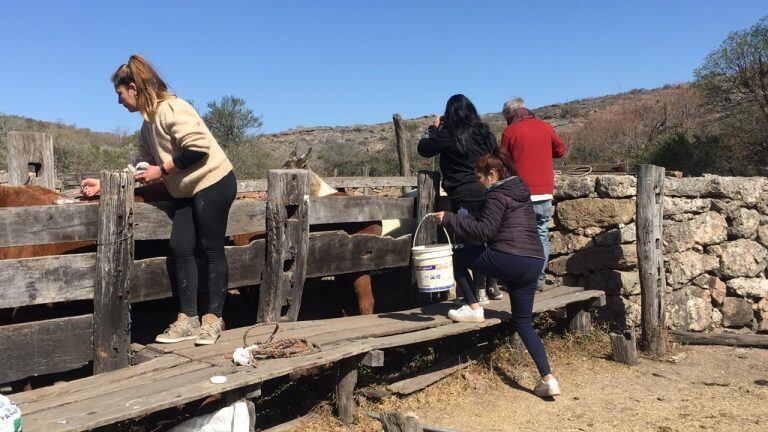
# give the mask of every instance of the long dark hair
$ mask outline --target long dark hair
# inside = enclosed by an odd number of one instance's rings
[[[464,94],[457,94],[450,97],[447,102],[443,119],[445,126],[452,134],[456,141],[456,149],[462,154],[468,154],[471,143],[470,134],[473,129],[479,129],[485,133],[489,133],[488,127],[481,119],[473,103]]]
[[[497,147],[490,153],[486,154],[477,160],[475,166],[476,173],[482,174],[487,177],[491,171],[496,171],[500,180],[517,175],[512,159],[508,152],[503,147]]]

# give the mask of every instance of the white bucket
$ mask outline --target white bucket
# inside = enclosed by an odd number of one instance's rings
[[[427,293],[446,291],[450,290],[455,284],[453,275],[452,254],[452,245],[447,232],[443,226],[449,244],[440,244],[420,246],[415,246],[415,241],[423,220],[432,215],[426,215],[419,223],[414,234],[412,249],[413,262],[417,284],[420,292]]]

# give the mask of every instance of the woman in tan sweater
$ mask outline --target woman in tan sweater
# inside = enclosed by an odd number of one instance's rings
[[[145,184],[163,181],[173,199],[173,226],[169,244],[173,260],[173,278],[180,297],[181,310],[176,321],[155,338],[157,342],[170,343],[193,339],[200,345],[213,344],[219,337],[223,328],[221,316],[228,283],[228,267],[224,252],[225,234],[229,210],[236,194],[236,180],[229,160],[199,115],[190,104],[172,94],[165,83],[147,61],[139,55],[133,55],[126,64],[121,65],[111,78],[120,103],[130,112],[140,112],[144,119],[139,138],[139,161],[150,164],[137,164],[136,180]],[[207,263],[207,283],[210,301],[207,314],[199,320],[197,308],[198,274],[194,253],[196,244],[200,245]],[[86,178],[81,185],[84,194],[90,196],[98,194],[100,189],[99,180]]]

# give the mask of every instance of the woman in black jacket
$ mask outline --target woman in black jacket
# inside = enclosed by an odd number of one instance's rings
[[[485,201],[479,218],[463,217],[450,212],[439,212],[434,215],[440,223],[459,236],[488,245],[468,245],[456,250],[454,273],[457,285],[464,292],[471,291],[469,268],[499,279],[507,286],[513,315],[512,323],[534,361],[542,378],[533,391],[540,397],[550,397],[561,393],[558,384],[551,372],[544,346],[532,323],[533,304],[539,273],[544,263],[544,252],[539,236],[529,190],[516,174],[509,156],[504,150],[497,148],[491,153],[480,158],[476,164],[477,181],[485,188]],[[484,310],[478,305],[465,305],[449,312],[448,317],[457,322],[484,322]]]
[[[452,211],[461,214],[468,214],[475,217],[479,216],[483,200],[484,189],[475,180],[475,163],[482,155],[492,152],[497,146],[496,138],[487,125],[483,123],[471,101],[461,93],[448,98],[444,115],[436,118],[434,124],[428,128],[418,145],[417,150],[420,155],[427,158],[440,155],[439,162],[443,180],[442,185],[450,198]],[[499,299],[503,296],[495,280],[476,273],[474,281],[475,290],[466,294],[464,300],[468,304],[488,304],[488,298]],[[456,243],[463,244],[467,239],[457,239]]]

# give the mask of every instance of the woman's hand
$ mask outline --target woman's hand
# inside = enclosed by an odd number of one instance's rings
[[[443,211],[439,211],[441,212],[433,213],[433,217],[436,219],[439,224],[442,224],[445,212]]]
[[[87,197],[91,197],[100,194],[100,180],[92,178],[87,178],[82,180],[80,184],[81,193]]]
[[[436,116],[436,117],[433,122],[433,124],[435,127],[439,127],[442,122],[443,117],[441,116]]]
[[[139,174],[135,175],[135,180],[140,182],[144,184],[152,184],[158,182],[162,177],[162,173],[160,167],[156,165],[149,165],[144,171]]]

